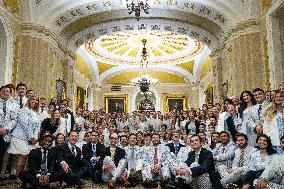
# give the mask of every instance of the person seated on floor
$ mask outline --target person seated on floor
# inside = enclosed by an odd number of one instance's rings
[[[147,151],[145,151],[143,166],[142,170],[143,184],[144,187],[157,187],[158,185],[158,181],[161,181],[161,186],[164,188],[171,188],[170,183],[169,185],[170,177],[170,173],[169,158],[170,152],[169,148],[162,144],[160,144],[160,136],[157,132],[152,135],[152,144]]]
[[[253,147],[248,145],[248,138],[246,134],[242,133],[238,133],[236,136],[236,140],[237,148],[235,151],[234,160],[233,159],[232,169],[228,168],[224,165],[220,165],[219,170],[219,172],[222,178],[221,182],[223,186],[232,185],[237,186],[234,183],[238,181],[247,173],[248,169],[248,165],[251,158],[252,152],[253,154],[256,150],[257,149]]]
[[[216,172],[215,170],[213,157],[212,153],[208,150],[202,147],[201,143],[201,139],[199,135],[193,134],[190,139],[192,151],[188,153],[188,158],[185,163],[188,166],[184,166],[176,167],[176,172],[177,176],[179,176],[177,183],[178,187],[181,188],[188,188],[188,184],[191,184],[192,182],[196,182],[198,188],[200,188],[204,189],[213,187],[215,189],[221,189],[223,188],[220,181],[220,177]],[[209,178],[208,180],[208,176],[209,174]]]
[[[92,131],[91,134],[91,141],[86,144],[83,145],[82,150],[83,157],[84,161],[86,161],[88,165],[88,173],[92,178],[95,183],[99,183],[101,182],[102,174],[101,170],[98,164],[99,162],[100,157],[104,148],[104,146],[98,142],[98,132],[96,131]]]
[[[40,148],[35,149],[31,150],[29,154],[28,155],[28,164],[27,171],[24,171],[19,173],[19,177],[22,182],[22,188],[59,188],[60,186],[60,182],[58,182],[58,176],[55,169],[56,157],[56,152],[55,148],[51,147],[53,143],[53,137],[51,133],[49,132],[43,132],[41,134],[39,142]]]
[[[259,178],[260,179],[258,179],[254,181],[256,189],[283,189],[284,187],[284,155],[275,155],[272,160],[271,162],[265,169]]]
[[[102,169],[102,178],[104,182],[108,182],[108,187],[111,188],[115,188],[116,186],[116,180],[119,179],[124,187],[125,187],[129,186],[129,182],[127,180],[127,172],[125,171],[126,165],[125,150],[117,146],[118,142],[118,135],[114,132],[109,135],[110,145],[109,147],[104,148],[102,154],[100,158],[100,165]]]
[[[60,164],[61,168],[59,166],[59,178],[66,183],[67,186],[72,186],[76,185],[80,187],[81,185],[82,187],[82,182],[79,180],[82,178],[86,175],[87,171],[87,166],[85,162],[86,161],[83,161],[80,148],[76,145],[79,136],[78,132],[74,131],[69,131],[68,136],[67,143],[66,143],[61,146],[59,146],[57,151],[58,153],[58,157],[57,162]]]
[[[256,141],[257,145],[257,149],[253,154],[252,152],[251,158],[249,162],[248,168],[248,172],[246,173],[242,179],[243,185],[242,189],[253,189],[253,182],[254,180],[259,178],[265,169],[270,163],[272,159],[273,156],[276,152],[273,148],[270,137],[264,134],[262,134],[258,136],[257,137]]]
[[[127,166],[128,178],[129,183],[130,181],[131,187],[135,187],[142,179],[142,174],[141,172],[143,164],[143,153],[142,149],[138,146],[136,144],[136,135],[133,133],[131,133],[128,137],[128,147],[127,145],[124,149],[126,153]]]
[[[220,134],[220,141],[221,143],[216,145],[216,148],[213,153],[213,158],[215,162],[215,165],[216,169],[219,169],[219,166],[225,166],[228,168],[232,168],[233,158],[234,160],[234,155],[236,147],[232,140],[231,141],[229,132],[221,131]]]

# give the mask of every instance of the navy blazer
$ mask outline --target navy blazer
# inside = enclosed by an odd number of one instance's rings
[[[38,148],[30,151],[30,152],[28,155],[28,171],[31,175],[35,176],[40,173],[41,166],[42,162],[42,157],[43,155],[41,149],[43,148]],[[47,153],[47,172],[53,175],[55,170],[56,156],[57,156],[56,153],[57,153],[55,148],[50,148]]]
[[[168,147],[169,147],[170,151],[171,152],[175,153],[174,143],[173,142],[165,145]],[[185,147],[185,145],[179,143],[178,151],[178,153],[181,147]]]
[[[76,153],[76,157],[74,156],[68,146],[68,143],[67,143],[63,145],[58,147],[58,161],[59,165],[62,161],[65,161],[69,166],[71,170],[76,170],[80,169],[87,166],[86,165],[82,160],[81,155],[81,151],[79,147],[75,146],[77,154]]]
[[[116,148],[114,158],[114,163],[117,167],[118,165],[118,164],[121,159],[125,159],[126,154],[124,149],[121,148],[116,146]],[[110,147],[106,147],[105,149],[104,147],[102,154],[100,158],[100,165],[102,168],[103,164],[103,161],[106,156],[111,156]]]
[[[215,171],[215,167],[213,158],[213,154],[208,150],[204,148],[201,148],[198,161],[199,166],[191,168],[190,169],[192,173],[192,177],[195,178],[205,173],[208,173],[209,175],[210,180],[214,188],[215,189],[221,189],[223,188],[220,181],[221,179],[220,175],[216,172]],[[191,151],[188,155],[188,159],[186,161],[187,166],[190,167],[190,166],[194,161],[195,163],[195,151]]]
[[[82,153],[84,160],[88,161],[89,162],[92,157],[92,144],[93,143],[89,142],[88,143],[83,145],[82,149]],[[96,157],[98,157],[102,155],[102,152],[104,148],[104,145],[101,144],[97,142],[96,147]]]

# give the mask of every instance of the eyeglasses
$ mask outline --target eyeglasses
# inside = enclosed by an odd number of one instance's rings
[[[117,140],[119,138],[114,137],[110,137],[110,139],[114,139]]]

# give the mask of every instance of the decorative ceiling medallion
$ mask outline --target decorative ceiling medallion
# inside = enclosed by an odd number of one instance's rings
[[[182,63],[188,61],[202,52],[205,46],[199,41],[193,39],[188,36],[184,35],[179,35],[173,32],[161,31],[130,31],[128,32],[121,32],[109,35],[105,35],[101,37],[96,40],[92,40],[86,44],[86,50],[92,54],[96,58],[101,61],[113,64],[138,64],[140,63],[142,48],[143,48],[142,39],[147,39],[147,44],[146,46],[149,64],[175,64]]]

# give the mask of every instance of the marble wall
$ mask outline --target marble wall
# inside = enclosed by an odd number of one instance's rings
[[[22,82],[26,83],[28,88],[34,90],[38,96],[44,96],[50,98],[56,95],[56,80],[60,79],[67,83],[67,96],[72,97],[74,94],[74,81],[73,77],[74,67],[74,59],[72,63],[69,56],[65,54],[55,47],[51,39],[46,38],[42,37],[40,33],[33,33],[31,34],[23,33],[19,38],[20,43],[19,48],[19,61],[17,69],[17,83]]]
[[[265,65],[263,59],[263,39],[261,35],[260,28],[260,23],[256,21],[250,21],[248,22],[239,24],[239,25],[232,29],[225,36],[224,42],[220,46],[217,50],[213,51],[211,55],[213,59],[213,78],[214,96],[215,102],[221,102],[222,98],[226,93],[228,97],[234,95],[238,95],[244,90],[252,90],[257,87],[260,87],[266,89],[265,78]],[[226,85],[228,87],[226,90]]]

